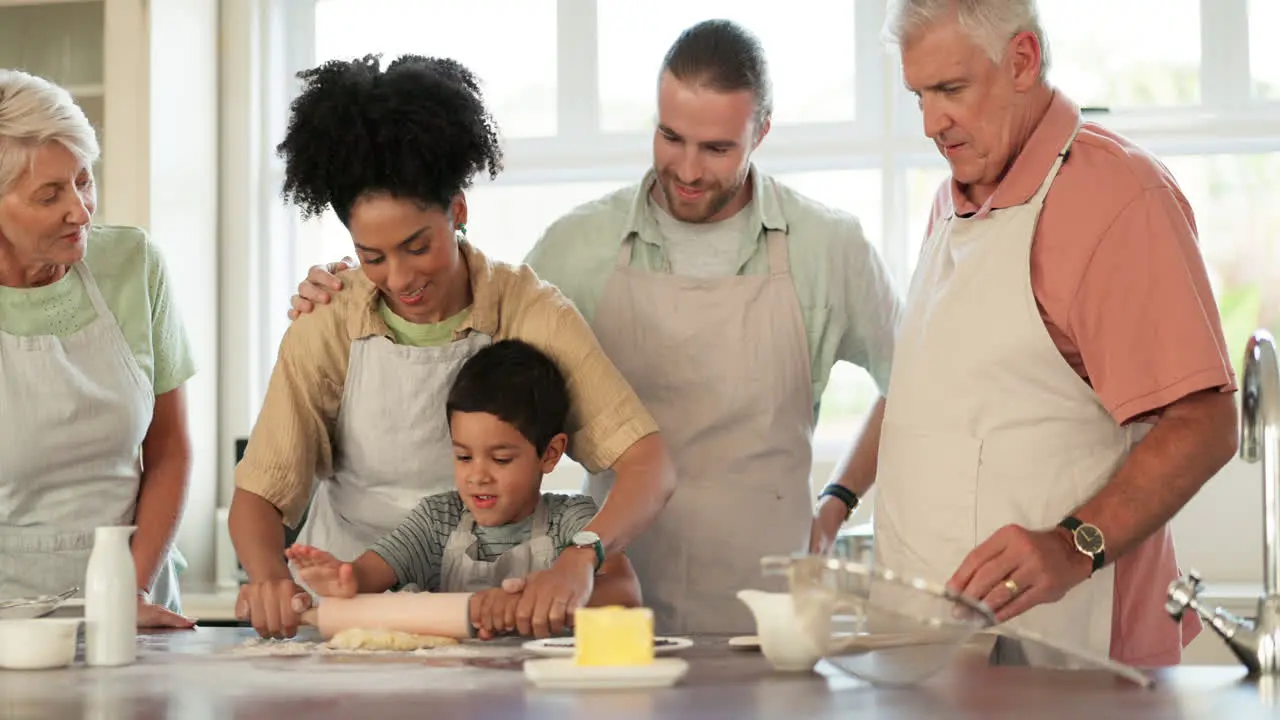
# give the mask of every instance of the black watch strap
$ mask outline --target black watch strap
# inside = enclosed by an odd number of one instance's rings
[[[820,498],[830,496],[835,497],[841,501],[847,508],[847,516],[852,514],[859,505],[859,498],[854,492],[843,486],[836,483],[831,483],[824,487],[820,494]]]

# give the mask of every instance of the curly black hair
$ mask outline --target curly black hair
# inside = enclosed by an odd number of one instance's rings
[[[300,208],[304,219],[319,215],[330,205],[345,225],[354,202],[367,193],[382,193],[446,209],[454,196],[471,185],[474,175],[486,170],[492,180],[502,169],[503,156],[497,124],[486,108],[478,79],[465,67],[452,59],[402,55],[381,71],[379,54],[349,61],[335,60],[297,74],[305,87],[292,105],[286,137],[276,148],[286,165],[282,197]]]

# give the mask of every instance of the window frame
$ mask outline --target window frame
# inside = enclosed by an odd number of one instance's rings
[[[920,135],[918,108],[904,88],[896,51],[881,41],[886,8],[883,3],[857,2],[851,41],[855,42],[857,116],[852,121],[775,126],[753,159],[769,174],[877,168],[882,172],[880,205],[882,237],[873,238],[900,289],[908,287],[911,242],[908,174],[915,169],[940,167],[942,162],[931,143]],[[1120,109],[1099,117],[1104,123],[1159,156],[1280,152],[1280,101],[1253,97],[1249,47],[1248,0],[1200,0],[1201,78],[1212,77],[1214,82],[1202,82],[1201,105]],[[600,128],[597,0],[557,0],[557,134],[545,138],[508,138],[504,145],[507,169],[492,185],[525,186],[571,182],[635,182],[651,165],[651,136],[647,133],[603,133]],[[296,247],[316,231],[300,222],[295,211],[278,202],[284,167],[273,148],[283,134],[288,108],[298,90],[296,72],[314,63],[314,1],[270,0],[270,19],[264,53],[266,154],[260,166],[263,207],[260,227],[265,241],[254,253],[263,266],[261,292],[272,306],[290,296],[302,278],[295,277]],[[287,318],[282,311],[263,313],[254,331],[262,352],[251,371],[264,389]],[[837,448],[819,447],[814,457],[841,451]]]

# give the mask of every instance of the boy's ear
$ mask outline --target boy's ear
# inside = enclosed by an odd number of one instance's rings
[[[566,450],[568,439],[566,433],[559,433],[552,438],[542,456],[542,470],[543,474],[548,474],[553,471]]]

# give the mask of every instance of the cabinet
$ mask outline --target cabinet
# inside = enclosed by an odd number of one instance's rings
[[[0,0],[0,67],[19,68],[44,77],[70,90],[98,131],[103,154],[95,173],[100,191],[96,223],[144,227],[164,252],[170,283],[190,338],[198,373],[185,387],[194,455],[187,509],[177,542],[192,566],[183,580],[212,576],[213,498],[217,483],[218,267],[219,0]]]

